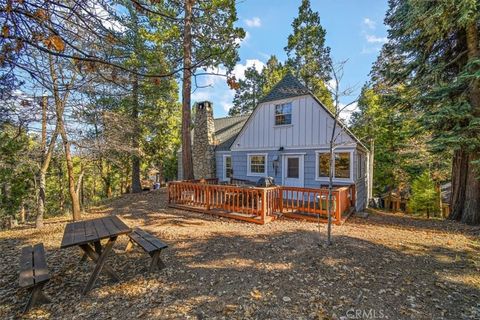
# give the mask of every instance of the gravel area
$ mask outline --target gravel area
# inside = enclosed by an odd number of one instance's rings
[[[480,228],[465,226],[454,222],[417,219],[405,216],[373,212],[365,218],[352,216],[343,226],[333,226],[333,246],[325,247],[326,225],[285,219],[280,219],[263,226],[168,208],[165,189],[136,195],[127,195],[90,210],[85,219],[116,213],[130,227],[141,226],[170,245],[162,254],[167,268],[152,274],[147,273],[150,257],[139,249],[124,253],[127,237],[120,237],[108,262],[123,278],[115,284],[102,274],[92,291],[85,297],[80,293],[94,266],[88,262],[80,263],[81,253],[79,248],[59,249],[67,218],[49,219],[42,230],[25,227],[0,232],[0,319],[18,318],[27,299],[27,291],[17,288],[20,247],[43,241],[47,254],[47,262],[53,276],[44,291],[54,303],[39,306],[23,318],[31,319],[318,319],[480,319]]]

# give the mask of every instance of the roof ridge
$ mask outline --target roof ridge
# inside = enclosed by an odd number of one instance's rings
[[[242,115],[228,116],[217,118],[212,119],[215,120],[228,119],[237,118],[243,117],[247,117],[250,115],[248,114],[244,114]]]
[[[293,75],[289,70],[282,78],[282,79],[275,84],[270,91],[259,100],[259,103],[284,99],[308,94],[312,94],[310,90],[306,86],[300,82],[300,80]]]

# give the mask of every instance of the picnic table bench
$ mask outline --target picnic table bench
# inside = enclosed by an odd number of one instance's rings
[[[164,269],[165,265],[161,259],[160,254],[162,250],[169,246],[160,240],[149,233],[137,227],[133,229],[133,230],[129,235],[130,240],[127,244],[125,251],[129,251],[134,243],[138,245],[146,252],[151,256],[150,272],[153,272],[157,267],[159,270]]]
[[[66,225],[61,245],[61,249],[75,246],[79,246],[87,257],[95,263],[95,267],[82,293],[87,294],[93,286],[101,271],[105,270],[114,281],[119,281],[119,277],[115,271],[106,263],[106,259],[111,252],[118,236],[130,233],[131,229],[116,216],[109,216],[100,218],[69,223]],[[109,239],[105,246],[102,245],[100,240]]]
[[[24,313],[28,312],[30,309],[38,303],[50,303],[50,300],[46,297],[42,291],[43,287],[50,279],[49,271],[46,263],[44,245],[40,243],[33,246],[26,246],[22,248],[20,259],[20,265],[19,286],[22,288],[28,288],[32,290],[28,301],[24,309]]]

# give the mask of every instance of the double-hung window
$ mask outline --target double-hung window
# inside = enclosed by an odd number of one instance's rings
[[[248,155],[248,175],[255,176],[265,176],[267,171],[267,155],[265,154],[252,154]]]
[[[283,104],[275,105],[275,125],[290,125],[292,122],[292,104],[290,103],[285,103]]]

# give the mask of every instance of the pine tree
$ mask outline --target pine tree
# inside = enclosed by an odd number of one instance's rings
[[[302,0],[297,16],[292,23],[293,33],[288,38],[288,43],[285,48],[288,58],[287,64],[294,72],[294,73],[315,96],[327,107],[332,109],[333,105],[333,101],[326,84],[330,79],[330,73],[332,64],[330,56],[330,49],[325,43],[325,37],[326,33],[325,29],[321,26],[319,13],[312,10],[309,0]]]
[[[392,0],[385,22],[389,25],[389,42],[384,49],[388,51],[387,59],[378,70],[391,85],[402,83],[407,86],[408,96],[405,100],[406,106],[418,111],[424,126],[432,132],[431,146],[437,151],[453,151],[452,178],[452,213],[450,218],[472,224],[480,224],[480,180],[479,176],[480,144],[478,140],[480,133],[480,78],[478,74],[480,67],[479,31],[480,13],[478,1],[440,2]]]
[[[409,200],[408,205],[410,211],[415,214],[425,215],[429,218],[433,214],[438,214],[440,210],[439,205],[438,197],[439,197],[437,190],[435,188],[435,184],[431,176],[430,171],[426,170],[413,181],[411,191],[411,196]]]
[[[276,56],[272,55],[268,60],[265,66],[262,71],[263,85],[262,90],[263,94],[268,94],[273,87],[285,76],[288,71],[288,67],[279,62]]]
[[[231,116],[243,114],[248,114],[254,110],[259,100],[263,94],[263,87],[264,79],[262,73],[258,71],[255,66],[248,67],[245,71],[245,79],[241,79],[238,83],[238,87],[235,91],[235,94],[233,102],[234,106],[229,110],[229,115]]]
[[[194,179],[191,146],[191,105],[192,79],[198,75],[198,71],[202,69],[202,73],[208,73],[209,69],[216,68],[222,65],[227,69],[227,73],[231,71],[239,59],[238,53],[239,41],[244,38],[245,34],[244,30],[233,25],[238,20],[234,0],[211,1],[207,0],[184,0],[176,2],[154,2],[154,12],[164,12],[168,9],[169,15],[153,15],[159,31],[153,40],[168,48],[167,53],[170,62],[176,62],[174,69],[182,69],[182,155],[183,175],[185,179]]]

